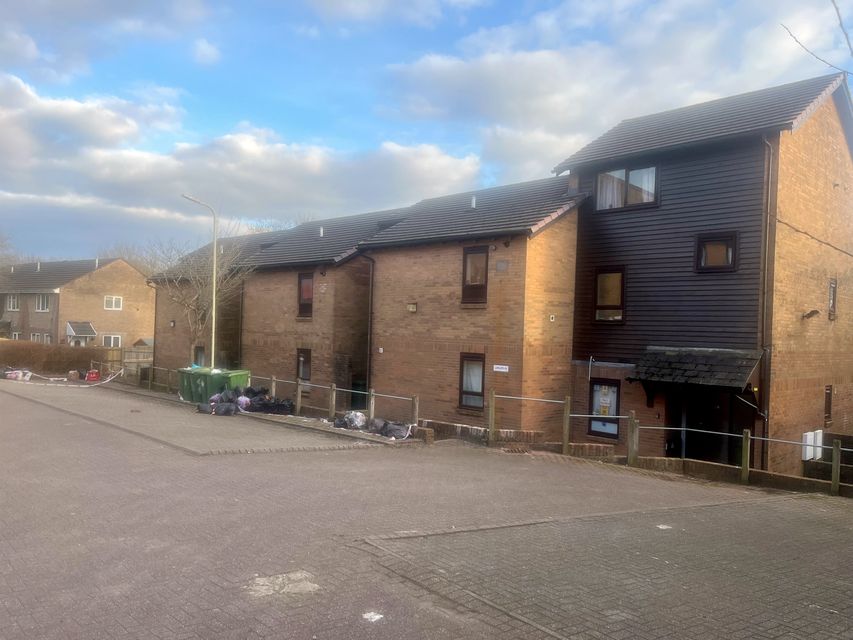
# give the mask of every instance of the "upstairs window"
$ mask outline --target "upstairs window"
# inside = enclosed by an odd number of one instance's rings
[[[646,204],[654,203],[657,199],[657,176],[656,167],[647,167],[634,169],[617,169],[597,174],[596,209],[601,210],[617,209]]]
[[[313,295],[314,291],[313,284],[313,273],[300,273],[298,276],[298,317],[312,317],[313,311]]]
[[[18,294],[9,294],[7,300],[7,311],[20,311],[20,303]]]
[[[297,349],[297,365],[296,369],[297,373],[297,378],[304,381],[309,381],[311,378],[311,349]]]
[[[120,296],[104,296],[104,310],[122,310],[123,298]]]
[[[49,312],[49,294],[37,294],[36,299],[36,306],[35,310],[38,312]]]
[[[721,233],[719,234],[705,234],[698,236],[696,250],[696,271],[733,271],[736,267],[736,251],[737,239],[735,233]]]
[[[460,407],[474,409],[484,409],[484,384],[485,356],[481,354],[462,353],[460,357],[460,396],[459,403]]]
[[[485,303],[487,299],[487,283],[488,261],[489,246],[476,246],[463,249],[463,276],[462,303]]]
[[[622,322],[624,318],[624,269],[620,268],[601,269],[596,273],[595,294],[595,320],[602,322]]]
[[[837,279],[831,278],[829,284],[829,303],[828,316],[829,320],[835,320],[837,309]]]

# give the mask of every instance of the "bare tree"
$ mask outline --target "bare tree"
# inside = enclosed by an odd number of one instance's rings
[[[193,347],[204,337],[211,319],[213,280],[212,269],[212,243],[188,253],[175,243],[156,243],[146,247],[142,259],[147,268],[160,267],[149,279],[162,295],[183,313],[188,329],[187,351],[191,360]],[[234,304],[238,298],[245,279],[254,269],[247,259],[256,248],[251,236],[222,238],[218,242],[217,271],[216,276],[217,303],[218,309],[226,309],[229,304]]]

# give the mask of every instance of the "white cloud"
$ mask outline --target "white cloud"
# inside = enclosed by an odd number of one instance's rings
[[[636,116],[833,71],[803,52],[778,24],[784,21],[814,50],[833,62],[848,61],[832,6],[828,2],[805,7],[798,0],[719,2],[715,0],[662,0],[654,3],[637,0],[604,0],[595,3],[578,0],[568,0],[553,8],[533,15],[523,21],[476,31],[458,42],[458,54],[428,54],[406,64],[392,65],[389,70],[398,108],[403,117],[477,126],[481,134],[483,163],[496,166],[499,179],[530,177],[535,169],[549,167],[624,118]],[[848,17],[853,11],[853,3],[842,3]]]
[[[190,192],[213,204],[226,217],[293,219],[303,216],[328,217],[409,204],[421,198],[475,187],[481,168],[476,155],[454,156],[433,145],[403,145],[389,140],[377,148],[355,153],[345,153],[326,146],[288,143],[279,139],[275,132],[241,123],[231,132],[201,143],[178,143],[168,152],[144,151],[133,146],[148,133],[172,121],[174,113],[158,102],[146,103],[103,95],[80,100],[46,98],[15,76],[0,76],[0,144],[5,152],[0,158],[0,219],[4,220],[4,230],[14,238],[31,233],[38,224],[64,216],[82,228],[103,228],[98,221],[107,219],[116,240],[139,240],[150,234],[184,237],[197,235],[199,214],[179,196]],[[79,246],[66,245],[64,250],[87,252],[100,234],[94,234],[88,245],[83,237]],[[170,93],[153,88],[144,94],[157,98]],[[42,252],[35,244],[24,251]]]
[[[198,38],[193,45],[193,57],[196,62],[203,65],[211,65],[217,63],[221,58],[221,53],[217,47],[204,38]]]
[[[404,1],[392,0],[308,0],[308,4],[318,13],[328,19],[358,22],[374,22],[382,20],[397,20],[425,26],[434,24],[443,17],[447,9],[458,11],[465,11],[480,5],[488,4],[489,0],[408,0]]]

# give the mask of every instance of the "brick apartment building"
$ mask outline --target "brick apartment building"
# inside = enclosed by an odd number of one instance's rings
[[[229,239],[225,243],[239,243],[240,264],[249,268],[239,290],[228,299],[219,301],[217,340],[217,363],[226,366],[247,368],[257,375],[337,384],[341,388],[367,389],[369,311],[372,261],[356,252],[358,242],[400,219],[403,214],[398,209],[305,223],[292,229]],[[159,287],[155,338],[155,366],[173,369],[187,366],[193,357],[201,364],[209,342],[209,332],[205,331],[193,343],[182,310],[169,299],[166,291]],[[341,403],[348,399],[341,393]]]
[[[384,393],[398,395],[419,394],[421,414],[434,420],[483,425],[489,388],[502,395],[560,397],[570,388],[577,208],[585,196],[569,193],[570,178],[558,177],[429,199],[412,206],[404,220],[361,243],[360,247],[375,263],[373,298],[371,385]],[[550,422],[555,405],[503,402],[496,407],[499,422],[505,429]]]
[[[853,304],[853,226],[851,222],[853,111],[845,77],[839,73],[625,121],[560,163],[553,178],[424,200],[405,209],[311,223],[254,242],[249,261],[256,267],[232,308],[233,361],[265,375],[310,377],[312,382],[373,387],[384,393],[420,396],[422,417],[483,426],[491,387],[500,395],[561,399],[570,394],[575,413],[597,416],[572,420],[572,441],[610,443],[625,452],[625,422],[611,417],[635,410],[642,424],[665,428],[641,434],[645,455],[680,455],[724,462],[739,460],[738,439],[665,429],[684,426],[727,434],[749,428],[758,435],[799,441],[803,432],[821,428],[853,435],[853,317],[844,312]],[[499,427],[543,430],[558,441],[561,409],[554,406],[501,400],[496,408]],[[800,448],[777,444],[753,449],[755,467],[800,473]],[[158,367],[179,351],[169,346],[167,315],[157,311]],[[330,237],[342,240],[330,250]]]
[[[599,412],[605,395],[610,413],[635,409],[643,424],[687,427],[733,433],[749,428],[757,434],[799,442],[803,432],[825,427],[834,432],[853,433],[853,319],[848,313],[853,283],[853,161],[853,111],[845,76],[836,74],[625,121],[557,165],[558,174],[570,169],[581,189],[593,195],[580,209],[573,357],[573,395],[576,413]],[[649,454],[680,454],[683,445],[688,456],[726,462],[739,460],[738,439],[692,433],[682,442],[679,432],[659,432],[661,442],[644,450]],[[754,466],[795,473],[801,470],[799,448],[775,443],[755,450]],[[616,443],[624,450],[626,433],[617,421],[576,419],[572,439]]]
[[[138,340],[152,337],[154,330],[154,292],[146,283],[145,276],[122,259],[92,259],[88,260],[41,262],[15,265],[4,269],[0,277],[0,327],[10,338],[44,343],[117,347],[129,346]]]

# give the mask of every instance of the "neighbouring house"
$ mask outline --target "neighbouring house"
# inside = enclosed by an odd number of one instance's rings
[[[384,393],[403,396],[419,394],[421,415],[436,421],[485,425],[489,388],[501,395],[563,398],[570,388],[576,257],[577,207],[586,197],[571,190],[572,178],[557,177],[423,200],[412,206],[404,220],[360,243],[360,249],[375,262],[373,285],[371,385]],[[536,402],[502,401],[495,406],[498,423],[502,428],[559,429],[560,407]],[[409,407],[388,402],[382,415],[404,418]],[[552,429],[550,439],[559,439],[559,433]]]
[[[154,291],[147,286],[145,276],[122,259],[93,259],[87,260],[39,262],[6,266],[0,276],[0,323],[8,323],[9,338],[49,344],[54,343],[76,346],[95,346],[118,347],[128,346],[142,337],[151,335],[154,324]]]
[[[556,166],[557,175],[569,170],[592,197],[581,206],[579,218],[572,392],[576,414],[616,415],[635,410],[643,425],[702,429],[715,434],[686,433],[674,430],[643,431],[645,455],[679,455],[739,464],[741,439],[716,435],[750,429],[759,436],[800,441],[803,433],[821,428],[853,435],[853,182],[853,112],[845,75],[835,74],[624,121]],[[625,421],[599,417],[573,420],[572,440],[615,443],[625,451]],[[800,447],[758,443],[753,450],[753,466],[792,474],[802,471]]]

